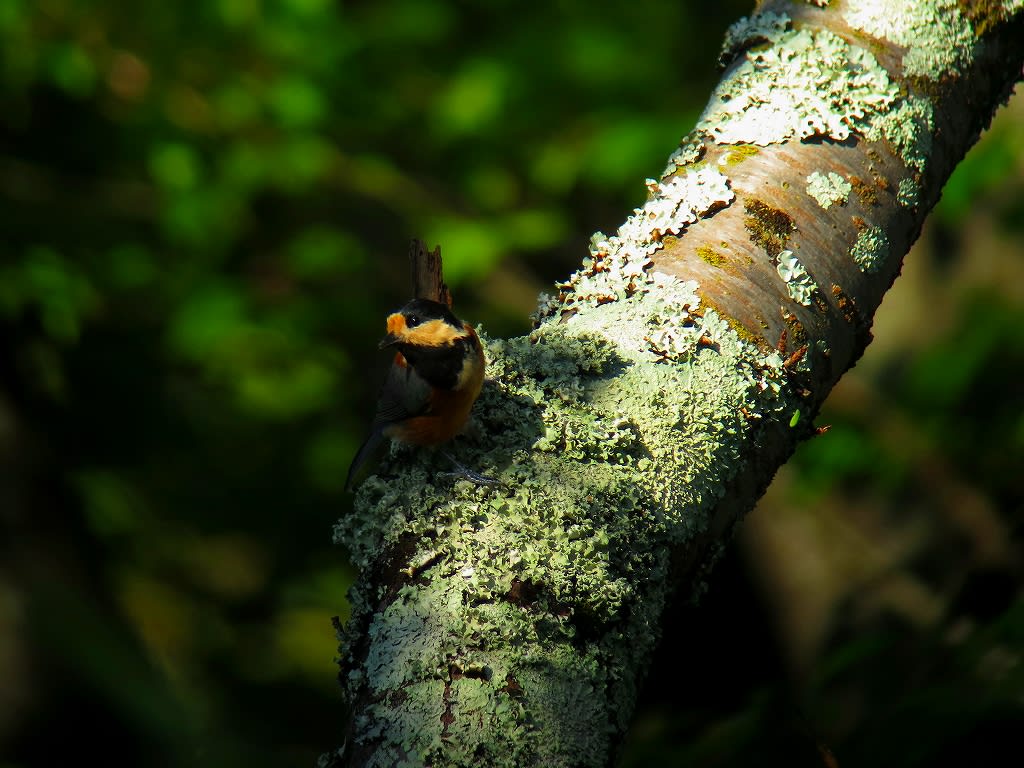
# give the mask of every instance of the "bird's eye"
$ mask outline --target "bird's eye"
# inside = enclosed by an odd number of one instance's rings
[[[421,319],[416,315],[415,314],[407,316],[406,323],[407,327],[413,327],[417,326],[421,323]]]

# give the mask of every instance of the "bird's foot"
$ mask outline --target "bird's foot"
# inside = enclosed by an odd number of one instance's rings
[[[443,476],[458,479],[465,479],[474,484],[485,486],[496,485],[500,482],[495,478],[484,475],[468,468],[459,462],[452,456],[446,452],[442,452],[445,457],[449,459],[455,467],[454,471],[439,473]]]

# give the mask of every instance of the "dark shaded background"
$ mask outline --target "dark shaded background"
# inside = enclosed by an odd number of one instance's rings
[[[303,766],[340,742],[344,710],[335,681],[333,615],[344,617],[351,569],[330,540],[331,524],[351,503],[341,490],[348,462],[363,433],[382,364],[374,348],[384,314],[407,299],[406,246],[414,235],[442,245],[459,313],[497,335],[522,333],[537,293],[574,268],[592,231],[616,229],[708,97],[721,33],[749,5],[651,2],[556,3],[286,0],[214,0],[202,3],[108,0],[0,0],[0,766],[50,766],[70,757],[116,765]],[[1024,504],[1024,108],[1018,97],[961,167],[876,320],[876,342],[834,393],[821,420],[833,430],[801,448],[729,547],[700,606],[675,609],[622,760],[626,766],[822,765],[821,747],[832,750],[841,765],[962,765],[1004,748],[1015,755],[1024,713],[1021,515]]]

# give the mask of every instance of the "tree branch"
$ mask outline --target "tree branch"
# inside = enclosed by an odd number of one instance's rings
[[[354,513],[336,528],[363,574],[352,592],[353,617],[343,633],[342,675],[353,709],[345,747],[323,762],[364,766],[600,766],[608,763],[627,724],[665,606],[677,585],[695,591],[729,530],[753,504],[799,440],[813,434],[812,418],[839,376],[857,360],[870,338],[871,318],[948,175],[1021,75],[1022,2],[963,4],[945,0],[893,3],[848,0],[834,8],[821,3],[771,2],[732,28],[726,44],[728,68],[694,132],[685,139],[660,180],[648,182],[650,198],[613,236],[596,235],[582,267],[539,307],[536,328],[527,338],[487,342],[491,377],[476,410],[485,437],[455,447],[463,459],[503,481],[498,489],[436,482],[432,457],[400,452],[360,489]]]

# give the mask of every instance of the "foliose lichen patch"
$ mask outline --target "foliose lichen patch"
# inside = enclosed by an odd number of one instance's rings
[[[750,45],[765,42],[772,42],[789,27],[791,20],[787,15],[768,11],[740,18],[727,29],[719,57],[719,63],[723,66],[728,63],[737,52]]]
[[[860,233],[850,252],[852,258],[862,272],[870,273],[877,272],[882,266],[890,253],[890,244],[887,236],[881,227],[866,227]]]
[[[844,141],[854,131],[862,131],[894,102],[900,91],[868,50],[853,46],[828,30],[788,29],[775,14],[760,14],[732,34],[732,39],[764,38],[771,46],[756,47],[745,52],[743,61],[720,82],[697,127],[722,143],[749,143],[764,146],[793,138],[804,139],[815,135]]]
[[[778,256],[776,268],[779,275],[785,283],[788,293],[793,300],[804,306],[812,307],[815,294],[818,290],[818,286],[791,250],[783,250]]]
[[[698,162],[704,154],[706,149],[698,133],[694,131],[684,137],[679,146],[670,156],[667,164],[661,175],[662,180],[669,177],[681,168]]]
[[[819,171],[815,171],[807,177],[807,193],[816,200],[821,207],[826,210],[834,204],[845,204],[852,189],[852,184],[840,175],[834,172],[823,174]]]
[[[875,37],[886,39],[907,49],[902,61],[904,74],[911,77],[919,77],[934,81],[958,72],[970,61],[975,38],[969,21],[961,12],[957,0],[911,0],[897,3],[857,3],[844,7],[843,14],[848,24]]]
[[[913,208],[918,205],[920,196],[920,185],[912,178],[907,177],[900,180],[897,192],[897,201],[902,207]]]
[[[923,173],[931,151],[934,128],[933,107],[927,99],[911,95],[903,98],[887,113],[877,118],[867,130],[864,136],[871,141],[885,139],[907,167]]]
[[[654,280],[648,272],[653,263],[653,254],[661,247],[664,236],[682,233],[688,225],[728,205],[735,197],[726,177],[717,169],[705,167],[692,170],[686,170],[663,181],[648,180],[649,199],[643,207],[636,209],[614,235],[609,237],[599,232],[592,237],[589,256],[584,259],[583,267],[560,286],[564,300],[558,302],[542,299],[536,316],[538,320],[550,311],[564,304],[583,302],[601,304],[626,298]]]

